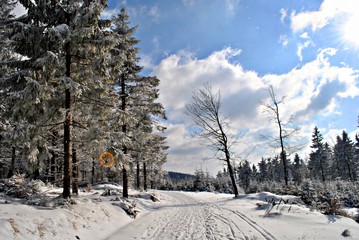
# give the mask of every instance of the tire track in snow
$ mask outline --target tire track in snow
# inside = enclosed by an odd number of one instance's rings
[[[277,240],[274,236],[265,229],[257,225],[254,221],[247,217],[239,211],[231,209],[218,203],[212,202],[204,202],[197,200],[189,194],[180,192],[163,192],[167,199],[170,205],[160,205],[136,220],[127,226],[120,229],[109,237],[108,240],[127,239],[151,239],[155,240],[160,239],[181,239],[185,240],[190,239],[216,240],[229,239],[233,240],[242,239],[246,240],[255,239]]]
[[[242,222],[243,224],[243,222],[250,226],[251,230],[252,228],[255,235],[256,233],[261,235],[264,239],[269,240],[276,240],[276,238],[269,232],[260,226],[240,212],[236,210],[232,210],[225,207],[221,207],[218,205],[214,205],[217,209],[223,212],[223,210],[224,210],[235,216],[241,220],[242,221],[235,221],[231,219],[230,220],[230,215],[227,215],[227,220],[232,222],[236,225],[237,229],[241,232],[244,237],[244,239],[250,239],[254,236],[247,236],[241,229],[242,226],[238,225]]]
[[[174,205],[163,210],[163,214],[166,214],[171,217],[161,220],[156,223],[158,227],[151,232],[151,229],[147,228],[147,231],[137,238],[135,239],[200,239],[205,235],[206,229],[204,219],[206,219],[205,203],[199,202],[192,198],[180,193],[167,193],[167,195],[171,196],[174,200],[175,205]]]
[[[276,239],[273,235],[263,228],[256,224],[257,223],[253,221],[247,217],[243,214],[238,211],[234,211],[230,210],[231,211],[237,215],[254,228],[258,230],[257,231],[261,232],[261,233],[266,239],[271,240],[276,240]]]

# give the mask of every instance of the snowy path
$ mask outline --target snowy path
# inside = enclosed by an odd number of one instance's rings
[[[270,232],[270,230],[265,229],[239,211],[238,208],[233,209],[223,203],[223,201],[216,201],[205,202],[185,193],[179,192],[166,192],[165,195],[170,199],[173,204],[169,205],[160,206],[126,226],[120,229],[107,238],[108,240],[127,239],[249,239],[263,239],[272,240],[276,239]]]

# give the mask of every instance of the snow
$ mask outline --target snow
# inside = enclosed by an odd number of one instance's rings
[[[0,239],[106,239],[110,240],[117,239],[260,239],[359,239],[359,224],[350,218],[322,214],[301,204],[296,196],[280,196],[265,192],[255,194],[243,195],[233,199],[233,195],[202,192],[180,192],[158,191],[152,190],[147,193],[135,191],[130,191],[131,197],[127,200],[122,199],[119,195],[102,196],[104,192],[118,193],[122,188],[114,185],[104,184],[95,186],[91,191],[81,190],[79,196],[73,196],[72,204],[61,199],[61,189],[42,187],[43,198],[29,200],[28,202],[38,203],[47,199],[53,199],[48,204],[36,205],[29,205],[23,204],[23,200],[9,197],[0,192]],[[122,209],[134,205],[139,212],[136,218],[131,217]],[[277,204],[280,198],[289,202],[274,205],[271,210],[269,202],[275,197]],[[347,209],[353,214],[358,213],[358,209]],[[160,201],[152,201],[150,196],[154,196]]]

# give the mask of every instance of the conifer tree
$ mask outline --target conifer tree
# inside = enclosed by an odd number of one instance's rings
[[[317,127],[315,127],[312,136],[312,143],[311,148],[313,149],[310,155],[308,164],[308,168],[311,174],[312,178],[316,179],[319,178],[320,180],[324,182],[329,179],[326,178],[326,177],[328,173],[329,163],[325,151],[323,142],[323,138],[320,132]]]
[[[258,181],[260,182],[264,182],[268,180],[268,167],[267,162],[265,158],[262,158],[260,162],[258,164],[259,173],[258,176]]]
[[[1,153],[0,160],[0,177],[4,177],[8,170],[7,176],[12,176],[15,170],[15,164],[16,150],[15,146],[11,144],[8,137],[5,136],[6,130],[11,126],[10,122],[6,121],[4,117],[6,110],[5,98],[8,93],[6,85],[7,83],[3,80],[7,74],[11,73],[10,67],[3,63],[11,60],[16,58],[15,57],[12,52],[9,42],[6,38],[7,32],[11,29],[5,24],[5,22],[15,17],[10,12],[15,8],[16,0],[5,0],[0,2],[0,45],[2,46],[0,49],[0,149]],[[8,163],[7,160],[11,157],[11,163]]]
[[[334,174],[338,177],[339,177],[343,180],[345,180],[356,181],[357,179],[356,171],[358,162],[355,160],[354,153],[354,147],[353,143],[346,132],[344,130],[341,137],[337,135],[337,141],[334,147]]]
[[[133,162],[129,153],[129,147],[131,143],[130,137],[129,123],[132,122],[130,110],[133,105],[129,98],[132,87],[136,87],[140,72],[142,68],[138,64],[139,59],[137,56],[139,49],[134,46],[140,42],[132,36],[136,30],[137,26],[131,28],[128,15],[124,7],[122,8],[119,15],[113,18],[113,31],[120,36],[121,40],[115,49],[117,51],[117,55],[123,55],[125,60],[123,65],[118,68],[113,68],[113,72],[116,79],[118,88],[119,104],[118,108],[121,113],[121,117],[117,123],[115,122],[112,124],[119,124],[120,131],[117,135],[117,139],[112,137],[113,144],[112,148],[114,148],[118,156],[121,156],[122,163],[122,173],[123,197],[128,197],[128,186],[129,182],[128,177],[128,170],[129,163]]]
[[[121,39],[115,49],[119,55],[123,55],[125,59],[124,64],[118,68],[114,68],[114,75],[117,81],[119,101],[118,109],[122,113],[121,117],[117,122],[113,122],[115,128],[120,129],[118,134],[112,138],[113,146],[122,159],[123,197],[128,197],[128,186],[129,182],[128,177],[129,171],[134,169],[127,169],[136,163],[137,187],[139,184],[139,173],[141,161],[143,165],[143,176],[147,176],[146,165],[151,164],[153,171],[163,164],[155,164],[152,160],[156,159],[153,155],[157,156],[161,156],[161,148],[155,147],[164,142],[152,134],[154,129],[162,129],[161,124],[157,124],[155,119],[161,118],[165,118],[164,109],[162,105],[156,101],[158,98],[158,91],[159,79],[155,77],[142,77],[139,75],[142,68],[138,64],[139,59],[137,56],[139,49],[135,46],[140,41],[133,37],[137,26],[131,28],[128,15],[124,7],[122,8],[120,14],[113,19],[114,26],[113,31],[119,35]],[[148,181],[144,178],[144,184]],[[157,150],[157,155],[153,153]]]
[[[291,169],[292,169],[292,179],[295,184],[300,185],[305,178],[305,166],[304,161],[300,158],[298,154],[295,154]]]
[[[37,0],[33,1],[21,0],[19,1],[28,11],[26,16],[9,22],[13,30],[9,36],[11,40],[14,51],[22,57],[21,61],[6,63],[10,65],[16,65],[18,70],[9,75],[6,80],[13,82],[10,92],[7,96],[7,104],[13,104],[14,112],[8,117],[18,123],[25,122],[28,145],[29,158],[38,160],[41,155],[46,156],[49,151],[48,143],[49,131],[63,124],[63,154],[64,158],[63,171],[63,198],[70,198],[71,178],[71,148],[74,107],[76,100],[81,100],[95,90],[100,98],[111,93],[113,86],[109,87],[106,81],[112,81],[106,73],[106,56],[117,41],[113,34],[102,29],[109,27],[109,21],[100,20],[100,14],[106,6],[106,1],[95,0],[83,1],[67,1]],[[38,161],[36,168],[40,168]]]
[[[245,192],[248,192],[248,189],[250,185],[251,178],[252,172],[249,162],[246,159],[244,162],[239,165],[238,170],[238,174],[239,182],[240,182],[242,187],[244,188]]]

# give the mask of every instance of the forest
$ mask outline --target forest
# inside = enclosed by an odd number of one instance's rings
[[[7,0],[0,3],[0,57],[1,61],[0,76],[0,141],[1,145],[0,168],[0,178],[9,178],[15,174],[23,175],[28,179],[38,179],[48,183],[63,187],[63,198],[69,198],[73,194],[78,194],[79,184],[89,184],[102,181],[122,182],[123,188],[123,196],[127,198],[129,186],[145,189],[161,177],[161,168],[166,160],[166,151],[165,138],[161,134],[165,129],[161,122],[166,118],[163,106],[157,102],[159,79],[154,76],[142,76],[136,44],[140,41],[133,37],[137,27],[130,27],[129,16],[124,8],[113,19],[101,19],[101,13],[107,6],[106,1],[19,1],[27,10],[27,14],[14,17],[11,13],[18,1],[14,0]]]

